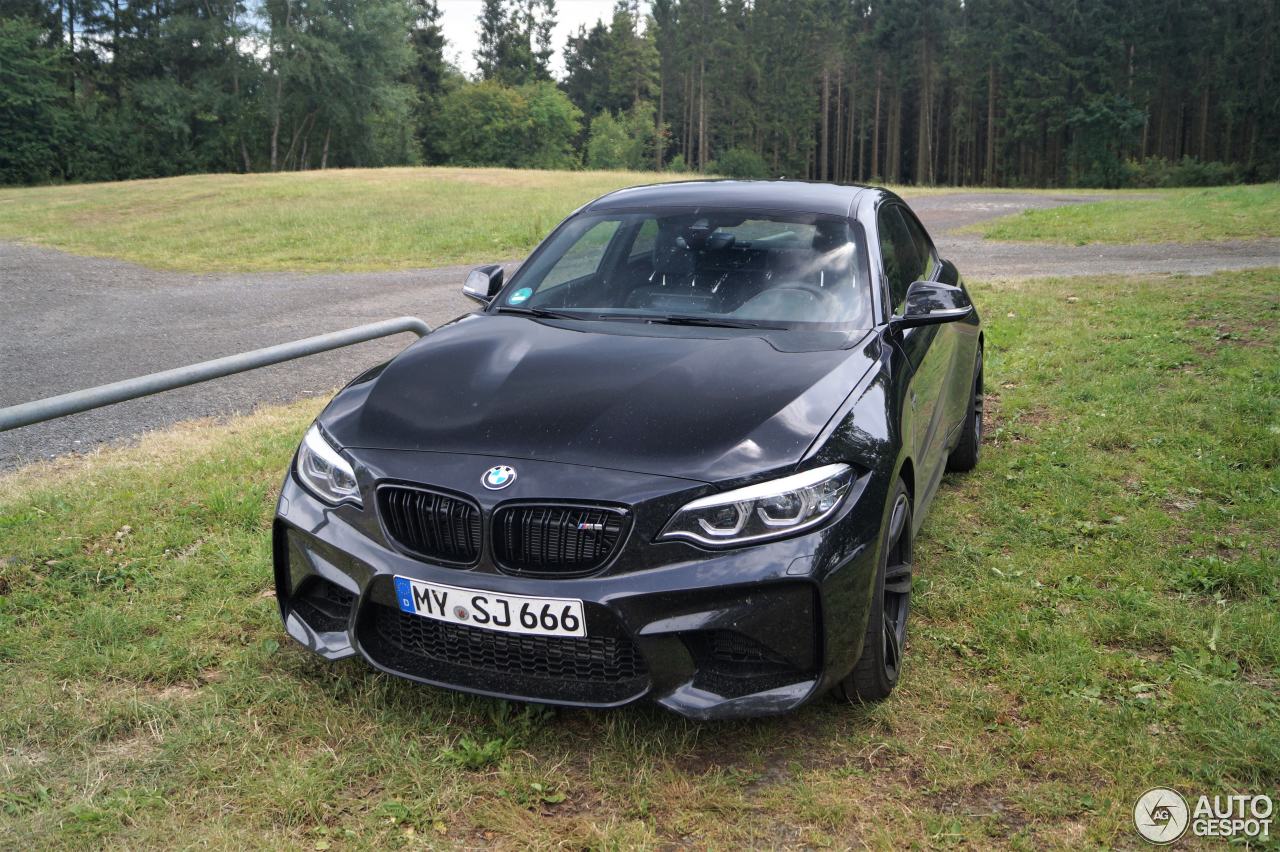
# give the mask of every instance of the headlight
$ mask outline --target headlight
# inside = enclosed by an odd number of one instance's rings
[[[361,505],[358,487],[352,467],[324,437],[314,423],[305,435],[298,452],[295,469],[298,477],[304,486],[322,501],[335,505],[344,502]]]
[[[684,506],[670,519],[659,540],[684,539],[708,546],[729,546],[778,538],[818,525],[835,512],[854,479],[853,469],[846,464],[833,464],[763,483],[698,499]]]

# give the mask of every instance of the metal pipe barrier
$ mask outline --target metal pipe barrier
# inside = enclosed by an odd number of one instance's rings
[[[234,374],[405,332],[411,332],[422,338],[431,329],[422,319],[404,316],[203,362],[0,409],[0,432]]]

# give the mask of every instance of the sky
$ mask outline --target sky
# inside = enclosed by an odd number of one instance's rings
[[[478,21],[483,5],[483,0],[439,0],[443,33],[446,39],[445,57],[471,77],[477,70],[473,55],[478,46]],[[552,60],[552,74],[561,77],[564,69],[562,51],[567,38],[583,24],[589,28],[599,19],[610,20],[614,4],[613,0],[556,0],[557,22],[553,43],[556,52]]]

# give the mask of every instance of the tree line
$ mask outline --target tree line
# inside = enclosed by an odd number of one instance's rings
[[[227,171],[252,172],[426,163],[547,168],[621,168],[894,183],[1027,186],[1175,185],[1276,179],[1280,169],[1280,12],[1273,0],[889,0],[882,3],[815,0],[618,0],[608,19],[576,31],[563,46],[563,79],[551,75],[555,0],[486,0],[478,22],[477,76],[469,79],[449,63],[435,0],[0,0],[0,183],[88,181]]]

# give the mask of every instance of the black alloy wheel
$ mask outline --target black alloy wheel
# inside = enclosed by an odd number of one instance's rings
[[[893,492],[892,505],[883,540],[874,593],[861,657],[853,670],[835,690],[838,696],[852,702],[876,702],[886,699],[897,684],[901,674],[912,585],[912,513],[910,497],[903,482],[899,479]]]
[[[979,348],[976,361],[974,378],[966,420],[959,442],[949,455],[947,462],[947,471],[966,472],[974,469],[979,462],[981,447],[984,402],[983,383],[983,350]]]

